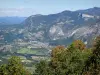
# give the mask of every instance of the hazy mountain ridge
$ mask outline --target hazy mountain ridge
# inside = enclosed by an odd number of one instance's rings
[[[27,17],[17,17],[11,16],[13,17],[0,17],[0,25],[8,25],[19,24],[24,21]]]

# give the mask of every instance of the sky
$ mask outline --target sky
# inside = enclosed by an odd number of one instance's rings
[[[53,14],[61,12],[65,10],[69,10],[73,11],[82,9],[86,9],[96,7],[100,7],[100,0],[0,0],[0,16],[14,16],[27,17],[31,15],[40,14],[46,15],[51,14]]]

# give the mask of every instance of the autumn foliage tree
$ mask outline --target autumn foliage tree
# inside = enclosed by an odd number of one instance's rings
[[[64,46],[58,46],[54,48],[53,49],[51,53],[51,60],[52,62],[51,63],[53,67],[56,67],[59,62],[58,59],[59,59],[59,55],[65,50]]]
[[[86,46],[81,40],[76,40],[72,43],[74,47],[78,49],[83,50],[87,47]]]

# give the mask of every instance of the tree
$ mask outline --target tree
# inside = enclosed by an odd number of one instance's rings
[[[55,72],[54,75],[67,75],[65,74],[70,75],[80,75],[82,71],[82,70],[84,67],[86,61],[91,53],[91,50],[89,49],[85,49],[84,43],[79,41],[77,42],[77,41],[73,43],[67,48],[65,48],[61,46],[58,46],[52,50],[51,65],[50,67],[52,67],[54,72]],[[78,43],[81,43],[81,45],[79,44]],[[76,43],[78,44],[75,44]],[[84,49],[86,50],[83,50]]]
[[[76,40],[72,43],[74,47],[78,49],[83,50],[87,47],[86,46],[81,40]]]
[[[60,54],[65,50],[64,46],[58,46],[54,48],[53,49],[51,53],[51,63],[53,67],[57,67],[58,65],[57,64],[59,63],[58,60]]]
[[[5,64],[3,65],[1,65],[0,68],[0,75],[8,75],[7,65]]]
[[[40,61],[36,66],[35,75],[52,75],[51,71],[47,62],[43,60],[44,61]]]
[[[93,51],[91,56],[90,57],[87,61],[85,66],[84,73],[82,74],[89,75],[100,75],[100,36],[98,37],[97,37],[94,43]]]
[[[0,68],[0,75],[30,75],[30,74],[25,68],[21,62],[21,59],[18,57],[14,56],[9,59],[7,64],[6,65],[2,65]]]

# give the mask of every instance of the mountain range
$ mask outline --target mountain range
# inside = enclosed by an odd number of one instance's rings
[[[23,20],[17,19],[20,20],[18,27],[15,26],[11,27],[7,27],[6,30],[8,29],[8,34],[10,31],[11,35],[9,38],[16,37],[11,41],[18,39],[16,40],[21,39],[23,41],[38,41],[43,43],[46,42],[50,44],[48,45],[67,45],[69,44],[74,40],[80,39],[84,41],[84,43],[91,42],[91,40],[93,40],[96,36],[100,35],[100,8],[98,7],[93,7],[95,8],[91,8],[83,10],[71,11],[67,10],[59,13],[47,15],[43,15],[39,14],[30,16],[27,18],[20,18]],[[12,21],[12,25],[13,23],[14,21]],[[14,22],[16,23],[18,23],[18,22]],[[4,21],[6,21],[5,19]]]
[[[27,18],[22,24],[23,25],[25,29],[27,29],[28,32],[32,34],[29,36],[35,40],[44,41],[50,42],[48,43],[53,44],[67,44],[74,40],[79,39],[83,40],[85,43],[96,36],[98,36],[100,33],[100,9],[99,7],[96,7],[88,9],[84,10],[70,11],[67,10],[56,14],[44,15],[37,14],[39,15],[33,15]]]

